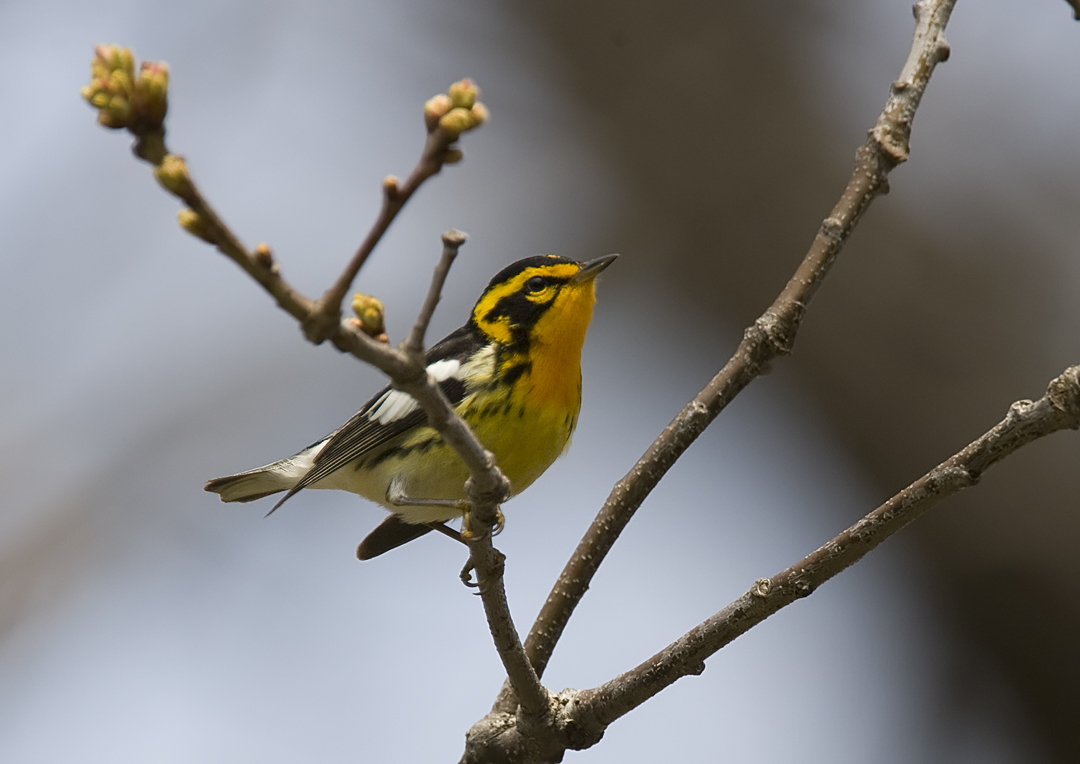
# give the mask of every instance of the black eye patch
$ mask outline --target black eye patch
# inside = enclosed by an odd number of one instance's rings
[[[541,291],[548,285],[548,281],[543,276],[535,276],[526,281],[526,289],[530,292],[536,292]]]

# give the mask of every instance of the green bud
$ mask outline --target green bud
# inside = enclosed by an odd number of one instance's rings
[[[111,95],[107,93],[102,93],[104,105],[99,108],[98,121],[102,125],[111,129],[117,129],[125,127],[129,124],[131,113],[130,104],[125,95],[119,94]]]
[[[91,82],[79,90],[81,94],[94,108],[99,109],[98,122],[104,126],[115,129],[130,126],[132,118],[131,100],[133,93],[133,76],[134,61],[129,49],[113,45],[100,45],[95,48],[95,55],[91,62]]]
[[[470,109],[470,113],[472,114],[474,121],[474,127],[477,127],[490,119],[490,113],[486,106],[483,103],[477,102]]]
[[[132,76],[124,70],[120,69],[111,72],[106,79],[108,83],[107,87],[108,91],[117,94],[130,95],[132,91]]]
[[[191,193],[193,189],[190,177],[184,159],[176,155],[168,154],[154,170],[154,176],[165,189],[182,198],[187,198]]]
[[[185,230],[191,234],[211,244],[217,243],[205,223],[205,222],[195,211],[189,208],[183,208],[177,214],[177,218],[180,225]]]
[[[476,124],[473,116],[470,110],[460,107],[455,107],[445,114],[439,121],[439,127],[443,129],[452,140],[457,138],[460,134],[473,128]]]
[[[164,120],[167,111],[168,67],[164,62],[143,62],[133,85],[132,101],[136,118],[141,127],[152,129],[159,128]]]
[[[376,297],[356,292],[353,297],[352,308],[357,317],[356,323],[361,330],[370,336],[387,342],[384,320],[384,307],[382,302]]]
[[[109,93],[99,90],[95,90],[93,86],[83,86],[80,92],[87,101],[94,107],[100,109],[106,106],[110,99]]]
[[[479,88],[470,79],[466,78],[452,84],[448,90],[448,95],[454,107],[470,109],[476,101],[480,93]]]
[[[122,112],[105,109],[99,111],[97,119],[98,123],[104,127],[111,129],[122,129],[128,126],[128,115]]]
[[[93,77],[106,77],[113,72],[118,71],[126,72],[129,79],[134,77],[134,60],[130,49],[115,45],[97,45],[95,49],[95,57],[91,62]]]

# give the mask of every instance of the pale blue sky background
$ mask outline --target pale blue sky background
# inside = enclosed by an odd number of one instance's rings
[[[224,216],[247,242],[269,241],[293,284],[313,296],[329,284],[374,217],[382,176],[409,172],[423,139],[420,104],[460,75],[478,79],[494,119],[464,141],[466,160],[427,185],[393,228],[362,275],[362,287],[387,301],[393,337],[410,325],[447,227],[471,233],[431,330],[434,338],[458,326],[491,273],[513,259],[548,250],[583,259],[607,253],[603,227],[625,200],[619,174],[593,153],[602,138],[548,79],[560,62],[496,3],[399,3],[8,3],[0,7],[0,57],[6,115],[0,129],[0,599],[0,762],[456,761],[467,727],[486,712],[502,678],[478,601],[457,582],[464,550],[431,536],[367,565],[353,559],[354,548],[383,512],[350,495],[308,491],[267,520],[264,505],[225,506],[201,490],[204,480],[288,455],[342,423],[382,382],[378,374],[331,350],[305,344],[294,324],[232,264],[175,226],[176,205],[128,153],[129,138],[100,129],[78,95],[95,42],[119,42],[172,66],[168,141]],[[991,671],[982,698],[949,719],[935,672],[953,644],[902,539],[711,659],[703,676],[684,681],[613,727],[599,747],[566,759],[603,762],[694,761],[783,762],[1042,761],[1042,755]],[[753,385],[673,471],[623,537],[572,623],[545,677],[552,688],[592,686],[638,663],[765,576],[784,568],[878,503],[804,401],[779,372]],[[696,353],[689,317],[680,305],[653,306],[644,286],[622,278],[617,264],[605,274],[585,356],[585,405],[571,455],[506,509],[507,586],[522,631],[611,485],[724,360]],[[882,3],[808,4],[804,56],[817,62],[813,83],[838,126],[837,154],[846,164],[903,59],[873,57],[883,40],[910,39],[910,17]],[[992,81],[1026,94],[1044,132],[1076,129],[1075,71],[1033,71],[1029,50],[1066,22],[1063,6],[996,28],[994,5],[962,3],[949,38],[966,49],[933,86],[919,126],[936,119],[930,106],[959,89],[985,87],[993,50],[973,42],[994,33],[1014,50]],[[964,177],[935,177],[935,152],[960,150],[927,140],[893,195],[932,216],[938,198],[971,191],[984,164],[966,153]],[[965,144],[1009,142],[1020,125],[972,106],[947,118]],[[1077,157],[1042,156],[1034,139],[1016,146],[1018,163],[1072,173]],[[866,56],[866,66],[846,67],[838,52]],[[622,252],[624,258],[663,257],[663,252]]]

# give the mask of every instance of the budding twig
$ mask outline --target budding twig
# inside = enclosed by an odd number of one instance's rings
[[[154,174],[161,186],[188,205],[177,216],[182,228],[214,246],[239,265],[277,300],[278,304],[301,323],[309,339],[317,344],[328,338],[337,348],[379,368],[391,378],[395,386],[415,398],[427,415],[427,421],[460,456],[471,474],[465,487],[477,533],[470,547],[493,637],[509,677],[527,709],[540,715],[547,706],[547,694],[530,666],[512,622],[503,589],[500,556],[491,544],[491,530],[500,504],[509,496],[509,483],[487,451],[426,372],[423,340],[451,265],[466,236],[458,230],[443,234],[444,252],[413,330],[399,349],[366,334],[362,322],[342,321],[340,303],[358,272],[393,219],[424,180],[439,172],[443,165],[461,160],[461,152],[454,144],[461,134],[488,121],[488,110],[476,100],[480,90],[469,80],[461,80],[425,104],[424,117],[428,135],[420,162],[403,186],[391,177],[383,183],[384,208],[363,243],[333,287],[316,303],[292,288],[282,276],[269,247],[263,243],[250,252],[205,199],[191,177],[184,159],[168,152],[164,141],[168,71],[164,64],[144,63],[136,78],[131,50],[117,46],[98,46],[92,65],[92,81],[81,93],[98,111],[99,123],[113,129],[127,128],[136,138],[135,154],[155,166]]]
[[[304,321],[303,328],[308,340],[318,344],[330,336],[341,313],[341,303],[356,277],[378,242],[406,203],[426,180],[441,171],[444,164],[455,163],[461,159],[461,151],[454,145],[462,133],[476,128],[488,120],[489,115],[483,104],[476,102],[480,89],[468,79],[452,84],[448,93],[429,99],[424,111],[428,134],[420,159],[407,180],[402,185],[394,176],[388,176],[383,183],[383,200],[381,210],[369,232],[337,280],[315,304],[311,313]]]

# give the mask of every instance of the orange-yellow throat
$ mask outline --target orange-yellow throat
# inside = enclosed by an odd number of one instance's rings
[[[565,411],[573,410],[575,416],[580,405],[581,387],[580,361],[583,344],[595,301],[594,280],[590,280],[564,289],[555,303],[538,321],[532,333],[530,352],[531,367],[520,382],[522,389],[520,394],[534,406],[558,409]]]

